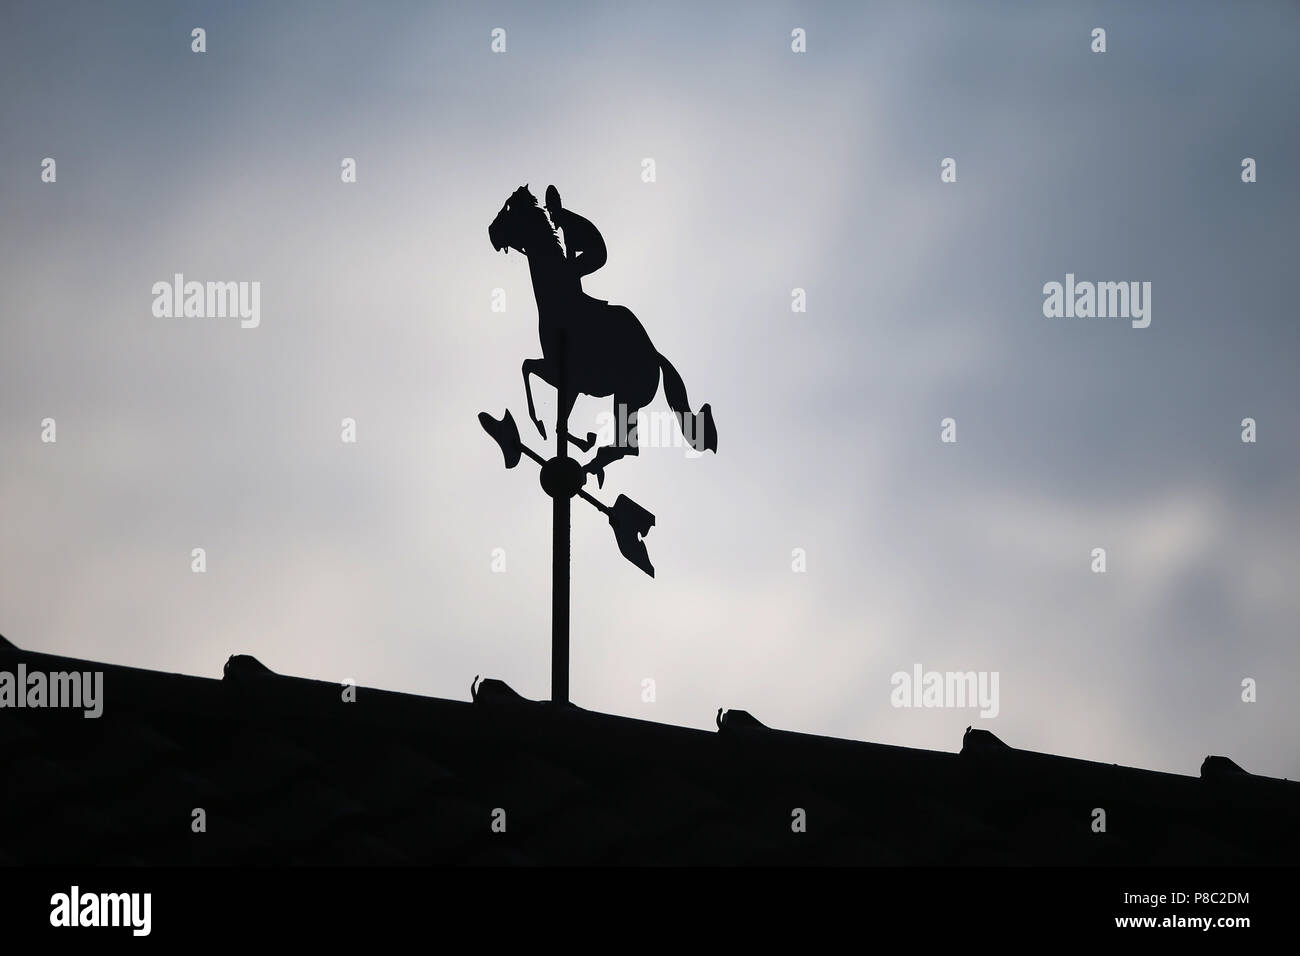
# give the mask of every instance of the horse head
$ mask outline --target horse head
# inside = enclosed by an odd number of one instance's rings
[[[562,247],[547,212],[538,203],[525,184],[511,194],[488,228],[490,241],[495,250],[508,252],[512,247],[526,255],[532,251],[551,250],[562,255]]]

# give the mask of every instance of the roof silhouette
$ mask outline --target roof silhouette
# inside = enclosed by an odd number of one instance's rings
[[[0,638],[0,670],[104,671],[104,711],[94,720],[75,710],[6,709],[0,713],[0,766],[8,825],[0,831],[0,864],[1100,864],[1278,864],[1300,859],[1300,784],[1249,774],[1225,757],[1207,756],[1198,776],[1168,774],[1019,750],[986,731],[967,729],[959,753],[938,752],[774,730],[743,710],[718,711],[716,731],[683,728],[524,699],[499,680],[476,680],[469,703],[357,687],[355,703],[343,703],[340,684],[277,675],[251,656],[231,656],[220,680],[149,671],[24,651]],[[191,832],[191,812],[200,806],[206,812],[206,833]],[[1093,808],[1106,809],[1107,832],[1092,832]],[[805,812],[806,833],[791,828],[796,808]],[[496,809],[505,810],[505,833],[492,830]]]

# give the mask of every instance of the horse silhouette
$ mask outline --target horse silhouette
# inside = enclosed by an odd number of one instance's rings
[[[581,290],[580,272],[567,257],[549,215],[524,184],[510,196],[487,229],[493,248],[507,253],[512,247],[527,257],[538,311],[542,357],[523,361],[522,369],[529,416],[544,440],[547,431],[535,411],[529,376],[535,375],[555,388],[559,377],[557,350],[566,348],[567,395],[558,395],[561,420],[566,421],[578,394],[600,397],[612,396],[616,420],[622,407],[627,425],[626,442],[600,446],[583,470],[595,475],[603,488],[605,466],[627,455],[637,455],[636,414],[654,398],[662,375],[665,396],[675,415],[684,439],[698,451],[717,451],[717,436],[710,406],[705,403],[697,414],[691,410],[685,386],[674,366],[656,350],[640,321],[628,308],[589,296]],[[594,444],[594,434],[585,441],[569,435],[569,439],[585,451]]]

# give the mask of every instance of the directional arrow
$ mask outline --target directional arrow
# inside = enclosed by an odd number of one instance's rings
[[[586,477],[577,462],[569,458],[544,459],[521,441],[518,428],[508,409],[501,419],[495,419],[486,412],[479,413],[478,419],[483,428],[496,442],[502,451],[506,469],[514,468],[525,454],[540,466],[542,486],[552,497],[564,495],[580,497],[606,516],[613,530],[620,553],[633,564],[652,577],[654,573],[643,538],[655,524],[655,516],[628,497],[620,494],[611,508],[582,489]]]

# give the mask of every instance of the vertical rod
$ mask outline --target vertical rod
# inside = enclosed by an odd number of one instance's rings
[[[556,703],[569,703],[570,522],[570,497],[565,490],[553,496],[553,601],[552,624],[552,701]],[[568,428],[568,381],[567,338],[563,329],[556,329],[557,388],[556,439],[557,458],[561,461],[567,458]]]

